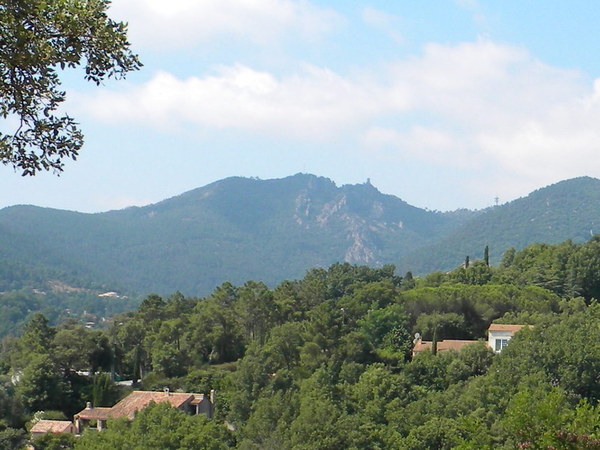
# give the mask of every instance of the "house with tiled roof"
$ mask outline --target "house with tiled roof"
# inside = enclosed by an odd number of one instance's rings
[[[481,341],[469,340],[442,340],[437,342],[436,351],[439,352],[443,352],[451,350],[457,351],[461,350],[464,346],[476,343]],[[420,337],[415,343],[413,350],[413,356],[422,352],[428,350],[432,351],[433,343],[432,341],[423,341]]]
[[[109,416],[110,407],[93,407],[91,402],[87,402],[86,408],[78,413],[74,417],[74,421],[77,435],[80,433],[84,425],[88,425],[93,421],[96,425],[97,428],[100,432],[106,425],[106,421],[108,420]]]
[[[531,327],[528,325],[504,324],[491,324],[488,330],[487,346],[499,354],[516,333],[524,327]],[[442,340],[437,342],[436,349],[437,353],[451,350],[458,351],[467,345],[483,341],[471,340]],[[413,355],[414,356],[427,350],[433,351],[433,341],[423,341],[419,334],[414,342]]]
[[[528,327],[528,325],[502,324],[491,324],[488,330],[488,346],[497,353],[501,352],[503,348],[507,346],[509,341],[511,340],[515,333],[522,329],[524,327]]]
[[[36,422],[30,430],[30,434],[34,437],[44,435],[47,433],[75,433],[75,428],[73,423],[69,421],[53,420],[47,420],[43,419]]]
[[[205,414],[208,418],[212,418],[214,411],[215,392],[211,391],[210,398],[203,394],[171,392],[167,387],[163,392],[147,391],[134,391],[110,408],[104,407],[93,407],[89,401],[86,408],[75,415],[74,420],[77,433],[80,433],[83,427],[95,421],[96,426],[99,431],[105,428],[108,419],[126,418],[128,420],[133,420],[137,412],[145,408],[152,403],[168,403],[173,407],[184,411],[190,414]]]

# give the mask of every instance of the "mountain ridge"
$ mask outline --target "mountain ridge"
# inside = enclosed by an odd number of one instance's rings
[[[490,246],[490,261],[496,264],[507,249],[512,247],[520,249],[535,242],[542,242],[550,244],[558,243],[568,239],[581,243],[594,235],[593,229],[594,225],[600,225],[600,180],[587,176],[564,180],[536,190],[525,196],[499,206],[488,208],[481,214],[459,227],[450,234],[433,245],[407,255],[398,265],[402,268],[410,267],[417,273],[445,270],[452,267],[449,263],[449,258],[453,257],[456,262],[456,255],[473,256],[480,256],[485,246]],[[432,255],[436,255],[439,264],[432,263]],[[561,214],[555,214],[553,209],[561,210]],[[510,228],[505,226],[510,223]]]
[[[0,210],[0,230],[6,230],[0,242],[0,259],[14,259],[21,263],[33,265],[38,261],[71,273],[80,273],[101,283],[113,283],[139,293],[156,292],[165,294],[177,290],[194,295],[204,295],[226,280],[239,284],[251,279],[263,281],[272,285],[284,279],[299,278],[310,268],[341,262],[379,266],[390,263],[416,274],[455,267],[467,255],[474,256],[488,244],[494,261],[508,246],[523,247],[533,240],[582,239],[583,229],[600,216],[600,181],[589,177],[577,178],[536,190],[528,196],[503,205],[479,211],[459,210],[445,213],[418,208],[395,196],[382,193],[370,183],[338,186],[330,179],[309,174],[297,174],[286,178],[266,180],[238,177],[229,177],[149,205],[91,214],[30,206],[13,206]],[[559,212],[544,215],[543,197],[549,199]],[[520,217],[535,212],[534,222],[525,223]],[[568,208],[580,210],[577,220],[567,213]]]

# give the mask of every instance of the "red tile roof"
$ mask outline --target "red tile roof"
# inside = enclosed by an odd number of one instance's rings
[[[50,432],[55,433],[73,433],[73,426],[72,422],[68,421],[50,420],[40,420],[34,424],[29,433],[36,434],[41,434]]]
[[[465,346],[471,344],[479,342],[475,340],[442,340],[437,342],[437,351],[440,352],[451,350],[455,350],[457,351],[461,349]],[[415,344],[413,351],[413,354],[416,354],[426,350],[432,348],[432,341],[420,341]]]
[[[134,391],[111,408],[103,407],[87,407],[75,415],[75,419],[90,420],[105,420],[115,418],[126,418],[131,420],[135,417],[135,412],[146,408],[151,402],[158,403],[169,403],[171,407],[180,408],[187,404],[192,406],[196,406],[210,400],[203,394],[168,392],[140,391]]]
[[[79,412],[75,417],[85,420],[105,420],[109,417],[109,413],[112,408],[108,407],[95,407],[91,408],[87,408]]]
[[[126,417],[130,419],[134,418],[135,412],[145,408],[152,402],[159,403],[168,402],[172,407],[179,408],[194,399],[194,394],[188,393],[160,392],[140,391],[134,391],[112,407],[108,413],[108,417],[115,418]]]
[[[524,325],[504,324],[491,324],[489,328],[488,327],[488,331],[504,331],[513,332],[513,333],[518,331],[524,327],[526,327],[529,325]]]

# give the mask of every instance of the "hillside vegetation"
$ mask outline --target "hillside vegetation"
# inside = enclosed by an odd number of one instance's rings
[[[107,286],[81,278],[76,274],[41,264],[28,265],[7,260],[0,260],[0,338],[8,334],[18,334],[25,323],[37,313],[43,313],[52,325],[68,319],[83,323],[87,322],[101,327],[105,318],[137,308],[141,300],[138,296],[99,296],[110,290]]]
[[[569,239],[578,243],[584,242],[600,231],[600,180],[587,177],[582,177],[561,182],[535,191],[529,195],[506,204],[488,209],[460,226],[448,235],[441,238],[435,244],[421,248],[404,257],[398,267],[420,273],[427,273],[437,270],[449,270],[455,268],[460,262],[459,257],[469,255],[473,258],[482,258],[482,249],[488,244],[490,250],[490,261],[495,264],[499,262],[503,252],[508,248],[521,249],[533,243],[540,242],[554,244]]]
[[[338,187],[328,179],[302,174],[279,180],[229,178],[149,206],[97,214],[86,214],[25,206],[11,207],[0,211],[0,225],[9,233],[0,248],[12,260],[28,264],[37,261],[105,283],[114,283],[132,291],[165,293],[177,290],[194,294],[207,294],[225,281],[241,283],[248,279],[259,279],[272,286],[284,279],[301,277],[308,267],[327,266],[336,262],[364,263],[376,266],[395,260],[453,228],[471,215],[466,212],[449,217],[410,206],[398,198],[382,194],[369,184]]]
[[[87,330],[71,322],[52,328],[40,314],[27,324],[21,337],[4,340],[0,355],[1,413],[8,428],[0,432],[0,439],[25,438],[20,428],[36,410],[59,410],[68,417],[92,400],[97,405],[114,403],[120,394],[103,374],[113,369],[122,377],[140,379],[142,389],[161,390],[165,387],[191,392],[218,391],[217,416],[212,422],[187,419],[159,404],[142,412],[131,424],[110,422],[107,431],[87,433],[62,448],[122,448],[123,442],[160,442],[161,448],[198,448],[198,442],[210,443],[210,448],[295,448],[302,449],[379,448],[436,449],[465,448],[600,448],[600,392],[596,378],[600,368],[599,338],[600,309],[594,299],[600,288],[600,237],[584,243],[537,244],[520,251],[508,250],[497,268],[480,261],[447,273],[433,273],[425,277],[399,276],[391,265],[380,268],[342,264],[309,270],[302,280],[284,281],[272,289],[260,282],[250,280],[241,285],[223,284],[205,298],[186,297],[178,293],[166,298],[151,294],[141,304],[138,311],[117,316],[107,331]],[[535,325],[519,332],[499,356],[479,342],[459,351],[411,356],[413,333],[420,332],[424,337],[481,339],[492,321]],[[98,373],[93,379],[76,374],[79,369]],[[188,423],[188,431],[167,424]],[[22,373],[17,383],[9,382],[14,373]]]
[[[0,278],[6,272],[2,266],[18,264],[25,269],[41,284],[49,280],[49,272],[56,273],[66,284],[88,287],[89,283],[127,294],[169,293],[179,290],[187,295],[206,295],[225,281],[240,285],[249,279],[261,281],[272,287],[284,280],[302,277],[307,267],[326,267],[338,261],[380,267],[386,264],[395,264],[401,273],[425,274],[437,270],[447,271],[458,267],[468,254],[472,260],[481,258],[484,247],[489,246],[490,262],[497,263],[506,248],[520,249],[535,242],[557,243],[569,239],[576,243],[584,242],[595,232],[600,211],[600,180],[588,178],[572,179],[537,191],[526,197],[507,204],[477,212],[462,210],[449,213],[432,212],[411,206],[397,197],[383,194],[370,184],[337,186],[329,179],[299,173],[295,176],[274,180],[229,178],[152,205],[96,214],[86,214],[27,206],[16,206],[0,210]],[[30,285],[5,276],[0,283],[17,290]],[[44,291],[44,285],[31,286]]]

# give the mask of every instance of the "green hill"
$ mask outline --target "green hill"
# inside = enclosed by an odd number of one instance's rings
[[[0,226],[17,237],[4,240],[0,252],[25,264],[46,263],[65,272],[74,272],[103,283],[115,283],[133,291],[166,293],[178,290],[195,295],[205,294],[224,281],[241,283],[251,278],[273,284],[283,279],[301,277],[308,268],[329,265],[338,261],[375,265],[397,260],[408,252],[428,243],[454,228],[468,217],[468,213],[449,216],[416,208],[393,196],[382,194],[369,183],[337,187],[331,180],[310,175],[299,174],[285,179],[269,180],[229,178],[152,205],[96,214],[86,214],[25,206],[10,207],[0,211]]]
[[[497,263],[508,248],[520,249],[537,242],[552,244],[570,239],[581,244],[600,231],[600,180],[588,177],[581,177],[560,182],[533,192],[527,196],[503,205],[487,209],[435,243],[410,253],[400,261],[399,267],[419,273],[427,273],[438,270],[449,270],[461,264],[467,255],[473,259],[482,257],[485,245],[490,247],[490,263]]]
[[[577,178],[538,190],[526,197],[504,205],[477,212],[462,210],[449,213],[432,212],[411,206],[399,198],[381,193],[369,183],[339,186],[328,179],[304,173],[281,179],[264,180],[235,177],[222,180],[155,204],[96,214],[87,214],[28,206],[15,206],[0,210],[0,283],[17,289],[23,283],[13,278],[16,272],[28,273],[28,286],[52,277],[75,283],[79,280],[123,292],[167,294],[179,290],[188,295],[205,295],[226,280],[239,285],[247,280],[261,280],[272,286],[283,279],[300,278],[311,267],[326,267],[336,262],[381,266],[388,263],[397,264],[401,272],[408,270],[418,273],[450,269],[459,265],[468,254],[473,259],[481,257],[485,245],[489,245],[492,263],[509,247],[522,248],[534,242],[554,243],[570,239],[580,243],[595,232],[600,216],[600,181],[592,178]],[[8,269],[16,264],[22,269]]]

